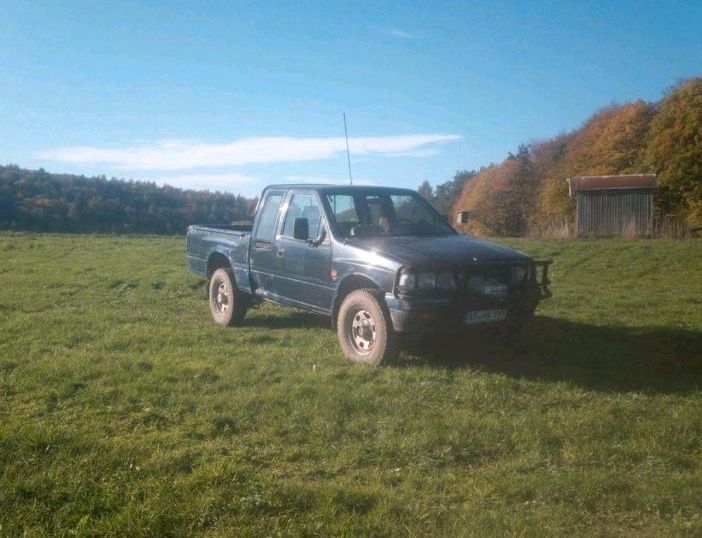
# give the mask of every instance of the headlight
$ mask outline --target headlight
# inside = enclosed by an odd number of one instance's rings
[[[527,269],[523,266],[513,266],[511,269],[511,284],[521,284],[525,282],[527,274]]]
[[[457,288],[455,276],[453,271],[440,271],[436,275],[435,287],[440,290],[454,290]]]
[[[457,284],[454,272],[448,270],[436,272],[428,271],[413,273],[403,269],[399,276],[397,287],[400,292],[409,292],[417,290],[425,291],[434,289],[445,291],[452,291],[457,289]]]
[[[416,276],[412,273],[405,272],[403,271],[400,275],[398,282],[398,288],[400,288],[404,291],[410,290],[414,290],[416,286]]]

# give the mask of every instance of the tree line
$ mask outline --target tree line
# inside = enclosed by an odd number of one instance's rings
[[[455,179],[434,189],[425,181],[418,189],[444,213],[447,204],[436,199],[441,186],[451,183],[457,192],[450,205],[451,212],[468,211],[470,216],[466,230],[474,233],[504,236],[515,236],[545,233],[568,226],[574,219],[574,201],[568,197],[567,178],[580,175],[602,175],[636,173],[656,173],[658,184],[655,200],[656,217],[678,223],[687,228],[702,226],[702,77],[695,77],[682,82],[668,91],[660,101],[651,103],[640,100],[622,105],[613,105],[597,112],[576,130],[531,144],[523,144],[502,162],[484,167],[474,173],[458,173]]]
[[[11,165],[0,167],[0,229],[60,232],[151,233],[160,234],[184,234],[188,225],[195,223],[213,224],[250,220],[257,200],[227,193],[178,189],[170,186],[158,186],[154,183],[97,177],[87,177],[68,174],[52,174],[42,170],[28,170]]]

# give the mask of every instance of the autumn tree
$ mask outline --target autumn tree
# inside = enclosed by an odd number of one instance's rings
[[[568,197],[567,178],[579,175],[610,175],[650,171],[642,162],[646,139],[656,107],[642,100],[624,105],[610,106],[596,113],[580,128],[570,133],[533,145],[532,152],[535,171],[539,185],[538,201],[532,221],[536,228],[555,221],[565,221],[573,218],[574,204]]]
[[[656,115],[652,122],[650,132],[645,150],[644,163],[657,175],[659,187],[657,194],[657,206],[661,214],[687,219],[691,225],[702,225],[702,77],[696,77],[686,81],[671,91],[660,104]]]
[[[458,170],[451,179],[437,185],[434,191],[433,206],[442,214],[449,214],[454,204],[461,193],[466,183],[476,175],[476,171]]]

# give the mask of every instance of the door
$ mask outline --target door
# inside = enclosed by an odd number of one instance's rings
[[[275,285],[279,294],[294,303],[313,307],[322,310],[330,310],[334,290],[330,276],[331,264],[331,240],[328,229],[317,194],[312,191],[295,191],[290,195],[281,231],[275,242],[277,256],[280,263]],[[298,218],[308,219],[309,239],[294,239],[294,221]]]
[[[273,277],[278,263],[274,243],[279,216],[281,203],[285,191],[268,191],[262,203],[252,232],[250,266],[254,292],[260,295],[277,294]]]

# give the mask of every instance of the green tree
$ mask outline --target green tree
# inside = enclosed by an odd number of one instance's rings
[[[196,222],[210,224],[248,220],[256,201],[226,193],[177,189],[169,186],[159,187],[153,183],[108,179],[103,176],[89,178],[66,174],[50,174],[42,170],[25,170],[15,166],[0,166],[0,228],[40,231],[107,232],[184,233],[188,225]]]
[[[476,175],[475,171],[460,170],[455,173],[453,178],[436,186],[434,193],[434,205],[441,214],[447,214],[451,213],[453,208],[462,192],[465,184]]]
[[[431,186],[429,182],[425,179],[420,185],[417,190],[420,195],[427,201],[432,202],[433,200],[433,191]]]

